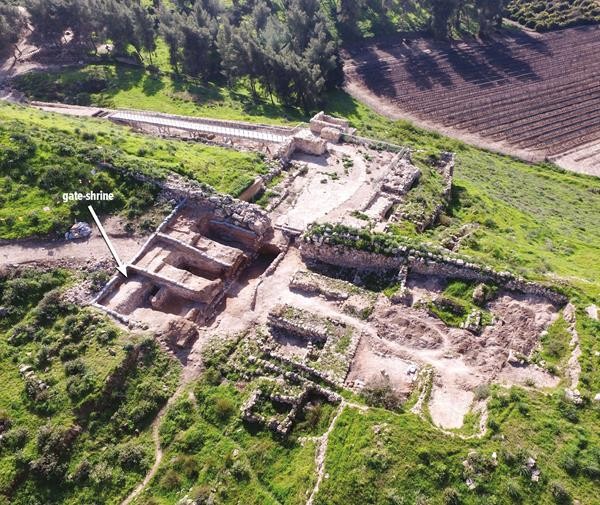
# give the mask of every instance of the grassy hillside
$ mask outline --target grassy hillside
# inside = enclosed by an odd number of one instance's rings
[[[59,72],[37,72],[23,75],[15,80],[15,86],[30,96],[43,101],[54,101],[84,105],[94,104],[106,107],[144,109],[176,114],[283,124],[299,119],[300,115],[294,108],[285,109],[274,102],[252,98],[248,90],[243,87],[232,89],[225,88],[214,85],[205,85],[194,79],[153,73],[142,68],[108,64],[106,65],[92,65],[79,69],[64,70]]]
[[[140,480],[153,460],[153,446],[148,428],[153,417],[172,392],[178,379],[178,366],[161,351],[153,341],[127,334],[117,328],[103,315],[91,310],[78,308],[63,297],[64,290],[82,281],[81,275],[60,270],[42,271],[29,269],[0,274],[0,304],[3,308],[3,317],[0,323],[0,376],[3,386],[0,390],[0,503],[30,505],[34,503],[54,504],[117,503],[120,496]]]
[[[508,16],[513,20],[523,25],[538,31],[545,31],[586,24],[595,24],[600,22],[600,3],[596,0],[556,0],[552,1],[540,0],[511,0],[506,7]]]
[[[587,318],[580,310],[578,329],[585,355],[580,389],[585,401],[578,407],[564,399],[564,389],[544,394],[533,389],[492,387],[481,389],[480,398],[489,398],[489,415],[486,435],[464,439],[442,432],[406,408],[398,413],[378,408],[356,409],[364,401],[355,397],[339,417],[330,435],[325,463],[326,476],[314,503],[321,505],[365,503],[381,505],[401,503],[438,505],[457,504],[537,504],[596,503],[597,480],[600,476],[600,434],[596,428],[600,415],[600,408],[590,400],[599,385],[600,371],[597,363],[587,361],[600,347],[594,335],[600,330],[600,323]],[[320,409],[296,426],[287,440],[280,440],[265,429],[257,429],[240,421],[239,408],[261,381],[240,373],[235,356],[248,348],[234,344],[227,352],[214,348],[206,353],[207,372],[168,411],[160,429],[165,455],[159,472],[136,504],[169,505],[184,496],[204,503],[303,504],[314,485],[314,437],[323,434],[333,419],[332,410]],[[467,436],[476,431],[480,418],[469,418],[472,422],[460,431]],[[540,474],[539,482],[531,481],[532,471],[526,464],[532,457]],[[476,486],[469,490],[467,479]]]
[[[135,180],[131,174],[141,172],[160,179],[174,172],[215,187],[218,191],[237,195],[251,184],[257,174],[266,172],[266,166],[259,155],[180,141],[169,141],[132,133],[129,129],[98,120],[80,120],[0,103],[0,186],[2,190],[0,213],[0,238],[9,239],[64,233],[76,218],[87,217],[86,202],[63,202],[62,193],[67,192],[105,191],[115,193],[115,201],[97,203],[97,211],[105,213],[120,212],[149,229],[156,224],[153,213],[158,217],[169,209],[155,206],[159,188],[151,183],[143,184]]]

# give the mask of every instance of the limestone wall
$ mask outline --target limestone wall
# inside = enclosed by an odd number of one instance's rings
[[[351,248],[346,246],[317,243],[305,240],[300,247],[303,260],[318,261],[337,266],[369,270],[397,270],[406,265],[411,272],[422,274],[439,276],[469,280],[477,282],[489,282],[497,284],[511,290],[544,297],[561,306],[569,301],[566,296],[549,287],[517,277],[508,272],[498,272],[489,266],[474,264],[459,258],[415,250],[405,246],[399,246],[397,251],[390,255],[379,254]]]

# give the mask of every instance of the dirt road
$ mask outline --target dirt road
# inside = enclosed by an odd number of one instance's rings
[[[78,241],[29,240],[6,244],[0,244],[0,266],[6,266],[39,262],[48,262],[71,259],[79,261],[85,260],[96,261],[112,257],[103,239],[95,232],[88,240]],[[145,240],[145,237],[113,237],[112,241],[121,259],[126,263],[133,258]]]

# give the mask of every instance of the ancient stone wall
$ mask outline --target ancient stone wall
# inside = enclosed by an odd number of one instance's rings
[[[488,266],[472,263],[459,258],[428,252],[419,251],[406,246],[398,246],[397,251],[390,255],[379,254],[351,248],[347,246],[327,244],[319,241],[315,242],[305,238],[300,248],[302,256],[305,261],[318,261],[338,266],[369,270],[398,270],[405,264],[411,272],[422,274],[469,280],[479,282],[491,282],[512,290],[544,297],[553,302],[560,305],[565,304],[568,300],[566,296],[549,287],[517,277],[508,272],[499,272]]]

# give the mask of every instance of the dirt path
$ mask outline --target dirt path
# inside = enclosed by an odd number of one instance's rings
[[[176,391],[169,399],[156,416],[152,424],[152,438],[155,445],[155,457],[154,462],[151,468],[147,473],[143,480],[121,503],[121,505],[129,505],[141,494],[156,474],[162,462],[163,456],[163,451],[160,442],[160,426],[165,415],[168,409],[179,397],[188,385],[189,381],[182,374],[182,380]],[[195,396],[194,401],[195,404]]]
[[[314,438],[318,441],[315,458],[317,475],[317,480],[313,489],[307,501],[306,505],[312,505],[317,494],[321,483],[325,475],[325,459],[328,445],[329,437],[333,430],[338,419],[343,411],[347,407],[356,408],[360,410],[368,410],[368,407],[356,404],[342,400],[339,407],[326,432],[319,437]]]
[[[0,267],[5,266],[41,262],[50,262],[64,260],[88,260],[93,261],[110,258],[111,255],[103,239],[95,234],[87,240],[77,241],[29,240],[5,244],[0,244]],[[133,258],[145,240],[145,237],[113,237],[112,241],[121,259],[126,262]]]

